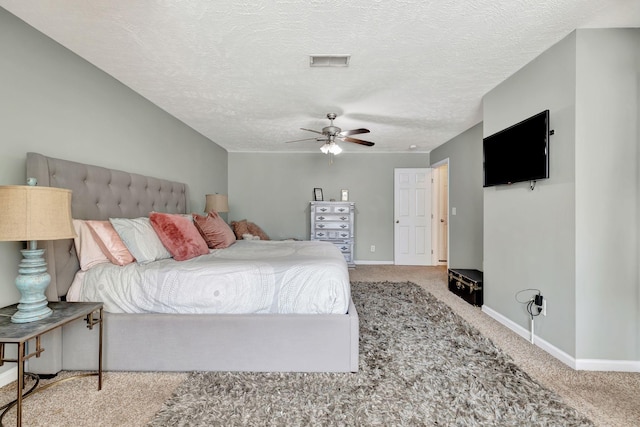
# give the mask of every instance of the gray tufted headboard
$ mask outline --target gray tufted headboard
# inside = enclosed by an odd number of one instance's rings
[[[186,184],[169,181],[111,169],[48,157],[35,153],[27,153],[27,177],[36,177],[38,185],[72,189],[72,216],[76,219],[106,220],[111,217],[126,218],[134,218],[148,215],[152,211],[172,213],[188,213]],[[47,291],[48,300],[56,300],[65,295],[79,267],[72,239],[45,242],[46,258],[52,279]]]

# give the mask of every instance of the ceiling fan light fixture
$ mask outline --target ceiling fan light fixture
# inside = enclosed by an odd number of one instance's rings
[[[350,55],[348,54],[321,54],[319,55],[310,55],[310,67],[349,67]]]
[[[327,142],[320,147],[321,152],[324,154],[331,154],[336,155],[340,154],[343,150],[342,149],[339,145],[334,142]]]

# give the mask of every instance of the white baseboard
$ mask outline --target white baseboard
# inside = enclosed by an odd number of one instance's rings
[[[363,260],[354,260],[355,265],[394,265],[394,261],[383,261]]]
[[[5,371],[0,373],[0,387],[3,387],[17,380],[18,370],[15,366]]]
[[[534,344],[573,369],[577,370],[600,371],[639,372],[640,372],[640,361],[611,360],[597,359],[577,359],[546,341],[538,336],[534,336]],[[530,340],[530,331],[514,322],[486,305],[482,305],[482,311],[497,321],[513,331],[528,341]]]
[[[640,372],[640,361],[611,360],[591,359],[576,359],[576,370],[595,371],[607,371],[630,372]]]

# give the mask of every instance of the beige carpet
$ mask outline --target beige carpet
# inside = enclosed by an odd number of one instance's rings
[[[513,358],[516,363],[542,384],[559,394],[569,404],[601,426],[637,426],[640,419],[640,406],[636,403],[640,390],[640,373],[576,372],[482,313],[479,308],[471,306],[446,289],[445,268],[382,266],[359,266],[351,272],[351,279],[359,281],[411,281],[420,285],[444,302],[465,319],[470,322]],[[107,372],[104,377],[103,390],[98,393],[96,376],[66,382],[29,397],[24,403],[23,426],[143,426],[149,421],[176,388],[187,376],[182,373],[129,373]],[[15,397],[15,387],[8,386],[0,389],[0,402],[5,403]],[[15,421],[15,410],[11,410],[3,420],[5,425],[13,425]]]
[[[397,281],[408,280],[421,285],[439,299],[449,305],[457,313],[472,324],[499,347],[512,357],[517,364],[536,380],[561,396],[567,404],[575,408],[600,426],[640,426],[640,406],[637,401],[640,390],[640,373],[626,373],[575,371],[491,318],[452,293],[447,288],[445,267],[438,268],[383,266],[358,266],[351,274],[352,280],[390,280]]]

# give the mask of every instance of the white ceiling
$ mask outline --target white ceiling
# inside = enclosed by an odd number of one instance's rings
[[[376,143],[372,148],[341,142],[346,152],[406,152],[412,144],[425,153],[481,121],[481,96],[576,28],[640,26],[640,0],[481,0],[467,1],[441,0],[226,0],[154,0],[0,0],[0,5],[231,152],[317,152],[321,142],[283,143],[315,135],[298,128],[320,129],[328,124],[326,112],[338,113],[335,125],[345,129],[365,127],[372,133],[358,136]],[[351,54],[349,68],[309,68],[309,54]]]

